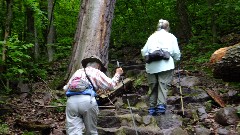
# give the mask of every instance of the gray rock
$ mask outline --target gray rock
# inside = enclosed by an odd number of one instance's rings
[[[180,79],[180,85],[184,87],[188,87],[188,88],[199,85],[200,83],[200,79],[198,77],[192,76],[187,76]],[[179,83],[179,78],[174,78],[173,80],[173,84],[177,85],[175,84]]]
[[[180,116],[173,114],[167,114],[163,115],[155,117],[156,121],[157,119],[158,125],[160,128],[161,129],[177,128],[181,126],[182,126],[182,118]]]
[[[201,107],[197,109],[198,111],[198,113],[200,121],[202,121],[208,117],[208,116],[204,107]]]
[[[207,92],[201,89],[197,89],[199,90],[194,90],[194,93],[191,94],[195,95],[194,94],[196,95],[191,97],[192,98],[191,101],[194,102],[204,102],[210,99],[210,96],[206,93]]]
[[[19,82],[17,87],[19,88],[22,93],[29,92],[30,92],[30,89],[29,84],[25,84],[21,82]]]
[[[148,115],[147,116],[143,116],[143,122],[145,125],[149,125],[151,122],[152,117]]]
[[[218,134],[221,135],[229,135],[230,133],[230,131],[225,128],[218,128],[217,131]]]
[[[196,127],[195,129],[196,135],[210,135],[211,133],[210,129],[208,129],[204,127]]]
[[[163,129],[163,134],[166,135],[188,135],[188,132],[187,131],[182,129],[183,128],[177,127],[179,128],[175,128]]]
[[[235,108],[231,107],[224,107],[226,108],[222,108],[217,112],[216,113],[215,118],[214,118],[216,122],[224,126],[226,126],[234,124],[239,120],[239,117],[237,115],[237,110]]]

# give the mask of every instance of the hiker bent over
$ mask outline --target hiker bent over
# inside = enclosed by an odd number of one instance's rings
[[[97,117],[99,113],[98,105],[95,98],[96,94],[96,90],[101,89],[113,89],[117,84],[119,82],[120,76],[123,72],[122,68],[117,68],[114,77],[112,78],[107,77],[104,73],[106,69],[100,59],[95,56],[91,56],[93,57],[86,58],[81,61],[83,68],[76,71],[72,76],[67,84],[63,88],[66,92],[67,99],[66,108],[66,131],[68,135],[82,135],[83,130],[85,126],[86,131],[86,135],[98,135],[97,128]]]
[[[146,57],[147,56],[151,56],[151,52],[153,54],[154,51],[162,49],[170,55],[169,59],[154,60],[150,62],[146,63],[145,67],[146,69],[150,91],[149,103],[150,107],[148,110],[149,114],[149,115],[164,114],[165,114],[166,108],[166,100],[168,91],[167,84],[171,83],[173,75],[173,71],[175,67],[174,63],[174,59],[175,61],[180,60],[180,56],[181,56],[178,44],[177,39],[173,34],[169,33],[170,28],[169,26],[169,22],[166,20],[160,19],[157,27],[157,31],[154,32],[148,39],[145,45],[141,50],[142,56]]]

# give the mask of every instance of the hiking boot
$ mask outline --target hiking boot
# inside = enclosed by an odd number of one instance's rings
[[[166,109],[166,105],[162,104],[161,104],[157,106],[156,111],[157,114],[165,114]]]
[[[157,114],[155,108],[151,107],[153,108],[149,108],[148,110],[148,114],[152,116],[155,116]]]

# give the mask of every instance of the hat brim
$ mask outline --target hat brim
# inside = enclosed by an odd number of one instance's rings
[[[83,68],[87,68],[86,67],[89,62],[95,62],[99,63],[101,67],[100,71],[104,72],[104,74],[107,70],[104,66],[102,62],[97,58],[93,57],[89,57],[91,58],[86,58],[81,61]]]

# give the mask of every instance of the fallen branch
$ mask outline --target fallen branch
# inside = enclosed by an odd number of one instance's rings
[[[215,92],[211,90],[207,90],[207,93],[213,98],[215,102],[219,104],[221,107],[225,107],[226,106],[224,102],[219,95]]]

